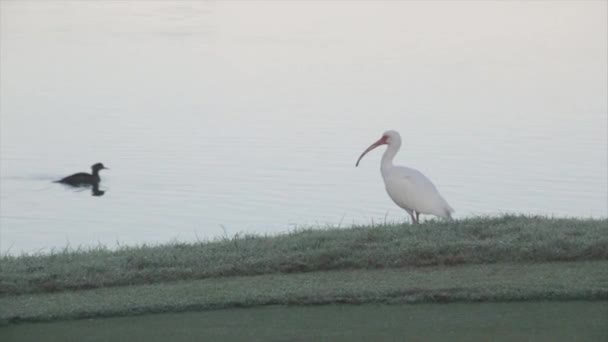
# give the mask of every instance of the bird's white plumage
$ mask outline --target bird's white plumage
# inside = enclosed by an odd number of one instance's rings
[[[398,206],[406,210],[410,215],[415,224],[418,221],[417,214],[430,214],[447,219],[451,219],[451,213],[454,211],[444,198],[440,194],[434,184],[418,170],[406,167],[393,165],[393,160],[401,145],[401,138],[398,132],[394,131],[386,131],[380,139],[364,151],[357,162],[357,166],[363,156],[368,152],[381,145],[386,144],[387,148],[383,155],[381,163],[381,172],[388,195]]]
[[[398,166],[392,168],[386,169],[382,174],[387,192],[391,199],[399,206],[407,210],[415,211],[424,214],[430,214],[445,218],[451,218],[452,209],[439,193],[433,183],[425,176],[417,170],[410,168]]]

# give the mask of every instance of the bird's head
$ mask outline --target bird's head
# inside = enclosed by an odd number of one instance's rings
[[[380,139],[379,139],[371,145],[361,154],[356,163],[356,166],[358,166],[360,161],[363,157],[366,154],[377,147],[383,145],[391,145],[391,146],[395,145],[400,146],[401,142],[401,138],[398,132],[393,130],[389,130],[384,132]]]
[[[110,169],[106,167],[101,163],[97,163],[91,166],[91,167],[93,171],[98,171],[104,169]]]

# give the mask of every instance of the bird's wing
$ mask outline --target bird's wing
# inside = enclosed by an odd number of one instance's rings
[[[404,167],[396,167],[391,174],[389,182],[392,188],[388,190],[391,197],[400,206],[413,209],[427,213],[432,213],[436,215],[449,217],[453,210],[439,193],[432,181],[419,171],[415,169]]]
[[[430,187],[434,189],[436,188],[431,181],[423,174],[419,171],[415,169],[406,167],[395,167],[396,174],[395,175],[403,181],[410,182],[418,186],[425,187]]]

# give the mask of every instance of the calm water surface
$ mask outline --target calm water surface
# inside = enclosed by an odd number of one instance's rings
[[[384,190],[379,170],[380,149],[369,154],[357,169],[353,166],[360,153],[386,129],[400,130],[405,143],[395,162],[417,168],[429,176],[461,217],[510,212],[559,216],[606,217],[608,204],[608,127],[607,2],[439,2],[291,1],[287,2],[37,1],[1,1],[0,26],[0,253],[44,252],[63,247],[148,243],[209,238],[241,232],[278,233],[300,226],[406,220],[407,215],[390,201]],[[75,191],[50,182],[100,161],[112,169],[102,173],[103,196],[91,196],[91,190]]]

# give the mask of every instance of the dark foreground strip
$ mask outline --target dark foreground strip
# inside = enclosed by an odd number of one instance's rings
[[[608,301],[544,301],[524,302],[520,301],[499,303],[467,303],[396,305],[367,304],[363,305],[267,306],[242,309],[229,309],[206,311],[156,314],[107,318],[19,324],[0,327],[0,341],[7,342],[63,342],[68,341],[89,342],[112,341],[180,342],[184,341],[330,341],[334,342],[373,341],[546,341],[556,342],[587,341],[608,341],[608,335]]]
[[[608,300],[608,261],[590,261],[586,262],[562,262],[535,264],[490,264],[396,269],[319,272],[223,278],[63,292],[58,293],[8,296],[0,298],[0,324],[5,324],[30,321],[46,321],[146,314],[151,313],[192,311],[268,305],[309,305],[339,303],[361,304],[366,303],[432,303],[492,301],[496,302],[538,300]]]

